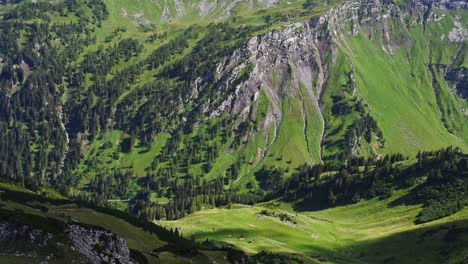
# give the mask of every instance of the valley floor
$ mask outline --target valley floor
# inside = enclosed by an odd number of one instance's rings
[[[233,205],[229,208],[204,210],[177,221],[157,221],[157,223],[170,228],[178,228],[184,237],[195,236],[199,241],[209,240],[222,241],[233,245],[251,254],[263,251],[269,251],[296,257],[308,263],[323,261],[331,263],[463,263],[468,257],[468,208],[448,217],[425,224],[417,225],[413,223],[421,206],[390,206],[391,202],[404,194],[407,190],[395,193],[391,198],[384,200],[374,199],[347,206],[312,212],[295,212],[289,204],[274,201],[253,206]]]

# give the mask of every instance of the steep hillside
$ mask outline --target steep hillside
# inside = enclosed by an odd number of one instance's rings
[[[344,4],[306,23],[295,23],[249,39],[247,35],[265,31],[264,26],[243,29],[226,41],[220,25],[210,28],[192,48],[197,52],[180,51],[182,58],[172,65],[162,66],[159,78],[176,78],[190,84],[182,103],[175,101],[170,103],[177,105],[179,118],[174,124],[177,128],[169,131],[170,139],[161,133],[149,149],[148,157],[157,155],[159,148],[164,151],[155,160],[138,158],[138,165],[134,167],[137,175],[144,175],[143,169],[150,169],[157,173],[162,168],[171,169],[170,175],[183,175],[187,173],[212,178],[222,175],[229,181],[244,188],[244,183],[251,187],[254,173],[265,164],[276,167],[288,175],[297,167],[305,163],[315,164],[324,159],[341,163],[353,155],[376,157],[397,152],[413,155],[420,149],[436,149],[451,144],[467,149],[466,100],[459,96],[464,92],[465,42],[465,13],[463,3],[447,7],[436,4],[430,8],[427,4],[415,3],[386,4],[370,1]],[[143,101],[137,101],[150,87],[143,86],[140,90],[127,93],[117,101],[117,115],[122,115],[139,108]],[[145,126],[160,127],[166,133],[168,125],[153,120],[123,123],[122,129]],[[104,144],[110,136],[106,136],[98,144]],[[131,152],[142,152],[144,145]],[[203,134],[207,129],[212,131],[211,135]],[[193,160],[187,153],[196,153]],[[143,106],[144,112],[153,106]],[[113,153],[119,147],[114,142]],[[119,160],[134,160],[125,156]],[[162,145],[171,146],[167,152]],[[113,131],[113,137],[121,137]],[[133,165],[124,162],[126,168]]]
[[[306,262],[363,263],[466,262],[467,198],[468,104],[468,2],[459,0],[79,0],[0,0],[0,253],[0,262],[49,261],[53,263],[76,261],[135,263],[221,262],[298,263]],[[170,232],[150,222],[180,228]]]
[[[258,201],[277,179],[289,178],[302,165],[325,164],[339,166],[359,156],[374,162],[389,154],[415,155],[419,150],[432,150],[452,145],[468,151],[467,92],[467,4],[463,1],[290,1],[114,1],[84,0],[47,1],[0,1],[0,176],[28,187],[52,186],[64,194],[102,205],[112,204],[137,216],[164,214],[179,218],[206,205],[222,205],[231,202],[252,203]],[[271,181],[265,184],[265,171]]]
[[[292,161],[297,163],[318,162],[322,158],[326,160],[347,159],[352,155],[367,156],[378,156],[389,153],[415,154],[418,149],[434,149],[447,145],[459,145],[465,149],[468,132],[465,111],[466,101],[454,95],[456,90],[444,78],[448,69],[460,69],[465,63],[463,51],[467,39],[465,33],[450,37],[464,22],[465,11],[450,11],[422,5],[410,6],[387,5],[377,1],[363,1],[344,4],[305,24],[294,24],[251,39],[243,52],[234,55],[232,65],[239,65],[233,72],[245,66],[238,61],[239,54],[245,54],[246,64],[254,66],[248,80],[237,86],[235,94],[222,103],[219,109],[241,117],[239,123],[254,121],[263,125],[260,130],[269,144],[255,145],[266,153],[258,157],[288,153]],[[265,94],[269,103],[269,109],[263,121],[248,116],[255,108],[261,93]],[[271,128],[278,137],[267,137]],[[266,164],[278,164],[273,159],[267,160]],[[279,166],[288,166],[285,159]],[[231,83],[227,80],[225,88]],[[256,133],[252,130],[245,133]],[[424,19],[425,15],[432,19]]]

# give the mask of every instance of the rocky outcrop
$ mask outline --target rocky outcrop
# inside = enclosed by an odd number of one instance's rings
[[[101,229],[81,226],[76,224],[67,226],[65,232],[65,237],[61,234],[53,234],[43,230],[26,225],[17,224],[13,224],[6,222],[0,222],[0,255],[8,256],[25,257],[30,258],[42,263],[48,263],[48,261],[54,261],[59,251],[72,249],[76,254],[76,258],[73,263],[126,263],[131,264],[136,262],[130,258],[130,252],[125,240],[111,232]]]
[[[29,226],[23,225],[15,225],[5,222],[0,222],[0,255],[4,255],[19,256],[35,258],[40,254],[37,252],[46,247],[47,247],[49,241],[52,237],[52,234],[42,230],[33,228]]]
[[[457,92],[460,97],[464,99],[468,99],[468,68],[462,67],[459,68],[448,70],[444,77],[446,81],[448,81]]]
[[[130,264],[135,263],[130,257],[130,252],[124,239],[111,232],[97,229],[87,228],[77,225],[69,225],[66,231],[68,238],[73,250],[77,251],[86,257],[90,263],[96,264],[103,263],[126,263]]]
[[[427,6],[434,6],[439,8],[443,8],[455,10],[464,10],[468,9],[468,2],[464,0],[422,0],[424,1],[420,1]]]
[[[248,79],[235,87],[235,91],[210,115],[215,116],[227,111],[239,117],[238,125],[247,119],[254,105],[259,98],[259,94],[263,91],[269,100],[269,108],[261,126],[265,137],[271,129],[278,130],[283,117],[282,104],[287,97],[300,97],[302,101],[306,100],[313,103],[314,111],[320,113],[319,102],[319,97],[327,76],[326,63],[322,58],[324,54],[333,53],[333,45],[329,45],[331,37],[322,30],[323,25],[298,23],[284,27],[280,30],[270,32],[264,35],[254,37],[245,45],[244,50],[235,54],[222,65],[218,67],[218,76],[230,75],[229,79],[221,85],[221,92],[226,91],[236,80],[238,73],[250,65],[253,66]],[[269,140],[268,145],[274,143],[274,138]],[[311,114],[304,110],[304,115]],[[243,63],[238,62],[245,58]]]
[[[468,41],[468,29],[464,28],[462,24],[458,21],[455,21],[454,26],[454,27],[448,34],[448,40],[452,42],[463,43]]]

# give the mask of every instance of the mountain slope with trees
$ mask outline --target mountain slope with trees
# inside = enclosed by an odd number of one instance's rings
[[[119,195],[134,195],[142,186],[137,183],[142,176],[149,179],[156,175],[168,179],[201,177],[210,181],[221,177],[226,186],[238,187],[242,190],[255,189],[254,173],[265,164],[273,164],[288,175],[303,164],[316,164],[324,160],[342,163],[354,156],[375,157],[398,152],[413,155],[419,150],[429,150],[455,144],[466,151],[466,101],[463,97],[465,57],[465,13],[463,4],[406,2],[393,4],[376,1],[352,2],[324,11],[324,3],[304,3],[299,17],[272,18],[271,12],[288,14],[289,8],[282,5],[252,14],[253,18],[263,20],[233,25],[232,19],[205,26],[177,26],[175,31],[167,32],[163,28],[146,31],[137,25],[115,24],[115,15],[102,1],[28,2],[2,3],[4,29],[2,49],[2,142],[19,142],[14,145],[2,143],[2,175],[29,185],[53,184],[68,192],[84,190],[94,181],[109,175],[124,175],[130,186]],[[305,14],[315,17],[307,22],[281,26],[292,19],[305,19]]]
[[[417,0],[295,1],[246,1],[176,0],[172,1],[56,0],[0,0],[0,179],[34,191],[52,187],[67,198],[103,207],[112,207],[143,219],[179,219],[200,210],[237,203],[252,205],[270,198],[284,198],[298,210],[334,206],[376,197],[388,198],[403,183],[416,188],[397,202],[424,206],[417,222],[428,222],[460,211],[467,203],[460,198],[466,194],[466,152],[468,148],[467,86],[468,62],[468,4],[464,1]],[[425,184],[406,183],[411,168],[429,179]],[[424,166],[413,165],[411,158],[417,155]],[[330,177],[319,178],[324,169]]]

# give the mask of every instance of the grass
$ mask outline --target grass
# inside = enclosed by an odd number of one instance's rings
[[[194,235],[201,240],[208,239],[228,242],[252,254],[264,250],[288,253],[298,253],[312,251],[316,253],[324,249],[323,243],[314,243],[310,233],[312,229],[303,230],[295,228],[291,225],[283,222],[276,218],[256,215],[264,208],[256,206],[246,206],[236,205],[229,209],[210,209],[196,213],[178,221],[158,222],[164,226],[179,227],[183,235],[187,236]],[[309,221],[305,215],[302,224],[310,226],[313,221]],[[242,241],[239,239],[242,235],[246,239]],[[247,242],[251,239],[255,241],[252,243]],[[314,231],[319,232],[319,230],[314,228]]]
[[[428,48],[420,29],[413,29],[412,34],[417,41],[412,48],[404,48],[397,50],[394,54],[390,54],[373,44],[366,36],[360,35],[347,41],[347,45],[341,47],[347,55],[348,61],[354,66],[358,92],[369,106],[371,112],[383,132],[386,143],[383,152],[388,153],[400,152],[413,155],[420,149],[434,149],[449,145],[459,146],[466,150],[466,135],[461,136],[465,138],[461,142],[453,137],[447,130],[441,120],[441,114],[437,104],[430,75],[427,68],[428,62]],[[461,124],[466,123],[461,116],[457,122]]]
[[[130,32],[136,36],[142,34],[142,28],[148,28],[152,31],[156,31],[161,32],[165,31],[170,32],[175,29],[187,27],[194,24],[205,25],[214,22],[225,20],[229,17],[235,23],[246,25],[257,25],[265,23],[264,17],[268,15],[281,17],[282,15],[291,16],[290,20],[295,20],[302,17],[304,20],[306,16],[302,7],[304,0],[292,1],[280,1],[276,7],[268,9],[258,1],[239,1],[228,15],[226,11],[231,2],[229,1],[207,1],[212,7],[206,14],[200,10],[201,0],[189,1],[181,1],[177,5],[173,2],[167,0],[158,2],[147,0],[134,1],[130,0],[114,1],[106,0],[106,4],[108,8],[110,15],[109,19],[103,23],[103,28],[117,27],[123,24],[128,27]],[[337,1],[328,2],[320,1],[318,6],[314,12],[323,12],[327,5],[335,5]],[[276,27],[287,22],[285,21],[277,21],[272,26]]]
[[[125,162],[130,163],[135,170],[137,176],[145,176],[145,169],[149,167],[154,159],[154,157],[158,155],[170,136],[167,134],[161,134],[156,137],[154,144],[152,144],[150,148],[144,147],[137,147],[133,148],[129,154],[121,154],[120,160],[125,164]]]
[[[467,103],[455,97],[442,76],[436,76],[442,91],[436,95],[431,73],[428,68],[429,63],[451,65],[459,44],[447,41],[447,34],[454,26],[454,20],[465,22],[466,16],[456,11],[438,10],[433,11],[444,16],[442,20],[428,24],[425,30],[420,25],[410,27],[408,31],[401,29],[406,27],[395,22],[389,24],[391,40],[389,45],[381,37],[380,33],[367,29],[363,30],[355,37],[340,38],[336,61],[330,68],[329,82],[322,98],[323,110],[327,124],[324,152],[325,157],[332,157],[341,151],[337,142],[343,140],[347,128],[354,122],[355,114],[331,116],[332,95],[343,94],[348,97],[362,100],[382,131],[386,143],[381,147],[375,142],[368,144],[362,140],[358,153],[364,156],[400,152],[412,156],[420,149],[434,149],[449,145],[459,146],[463,149],[467,150],[467,118],[462,112]],[[343,92],[348,86],[350,72],[355,76],[356,93],[352,97],[350,91]],[[463,46],[460,55],[454,62],[455,67],[466,64]]]
[[[282,109],[283,114],[283,118],[279,127],[277,137],[275,142],[271,147],[268,153],[274,155],[265,159],[265,163],[274,165],[280,167],[289,167],[293,168],[305,163],[311,164],[313,161],[308,152],[308,146],[305,133],[304,134],[305,126],[305,121],[303,115],[302,102],[298,93],[295,97],[285,98]],[[290,167],[288,164],[289,161]]]
[[[325,256],[332,263],[381,263],[385,260],[391,259],[396,263],[440,263],[447,259],[452,260],[460,259],[457,254],[463,253],[463,244],[467,238],[459,237],[460,241],[444,242],[443,238],[451,228],[468,228],[468,207],[461,211],[451,216],[422,225],[414,225],[414,219],[420,210],[420,206],[401,206],[389,207],[389,203],[395,199],[405,194],[408,190],[402,190],[395,193],[391,198],[382,201],[377,199],[315,212],[294,212],[288,204],[275,201],[254,206],[232,205],[230,209],[226,208],[211,209],[198,212],[180,220],[174,221],[163,221],[157,222],[163,226],[180,228],[183,235],[188,237],[193,235],[200,241],[207,239],[222,241],[232,244],[248,253],[253,254],[263,251],[271,251],[277,253],[292,254],[301,256],[308,262],[314,262],[318,256]],[[288,214],[298,223],[282,222],[278,217],[260,215],[261,210],[267,210],[278,215],[282,213]],[[445,256],[441,254],[443,250],[447,251]],[[239,240],[242,235],[245,240]],[[249,243],[252,238],[253,242]]]

